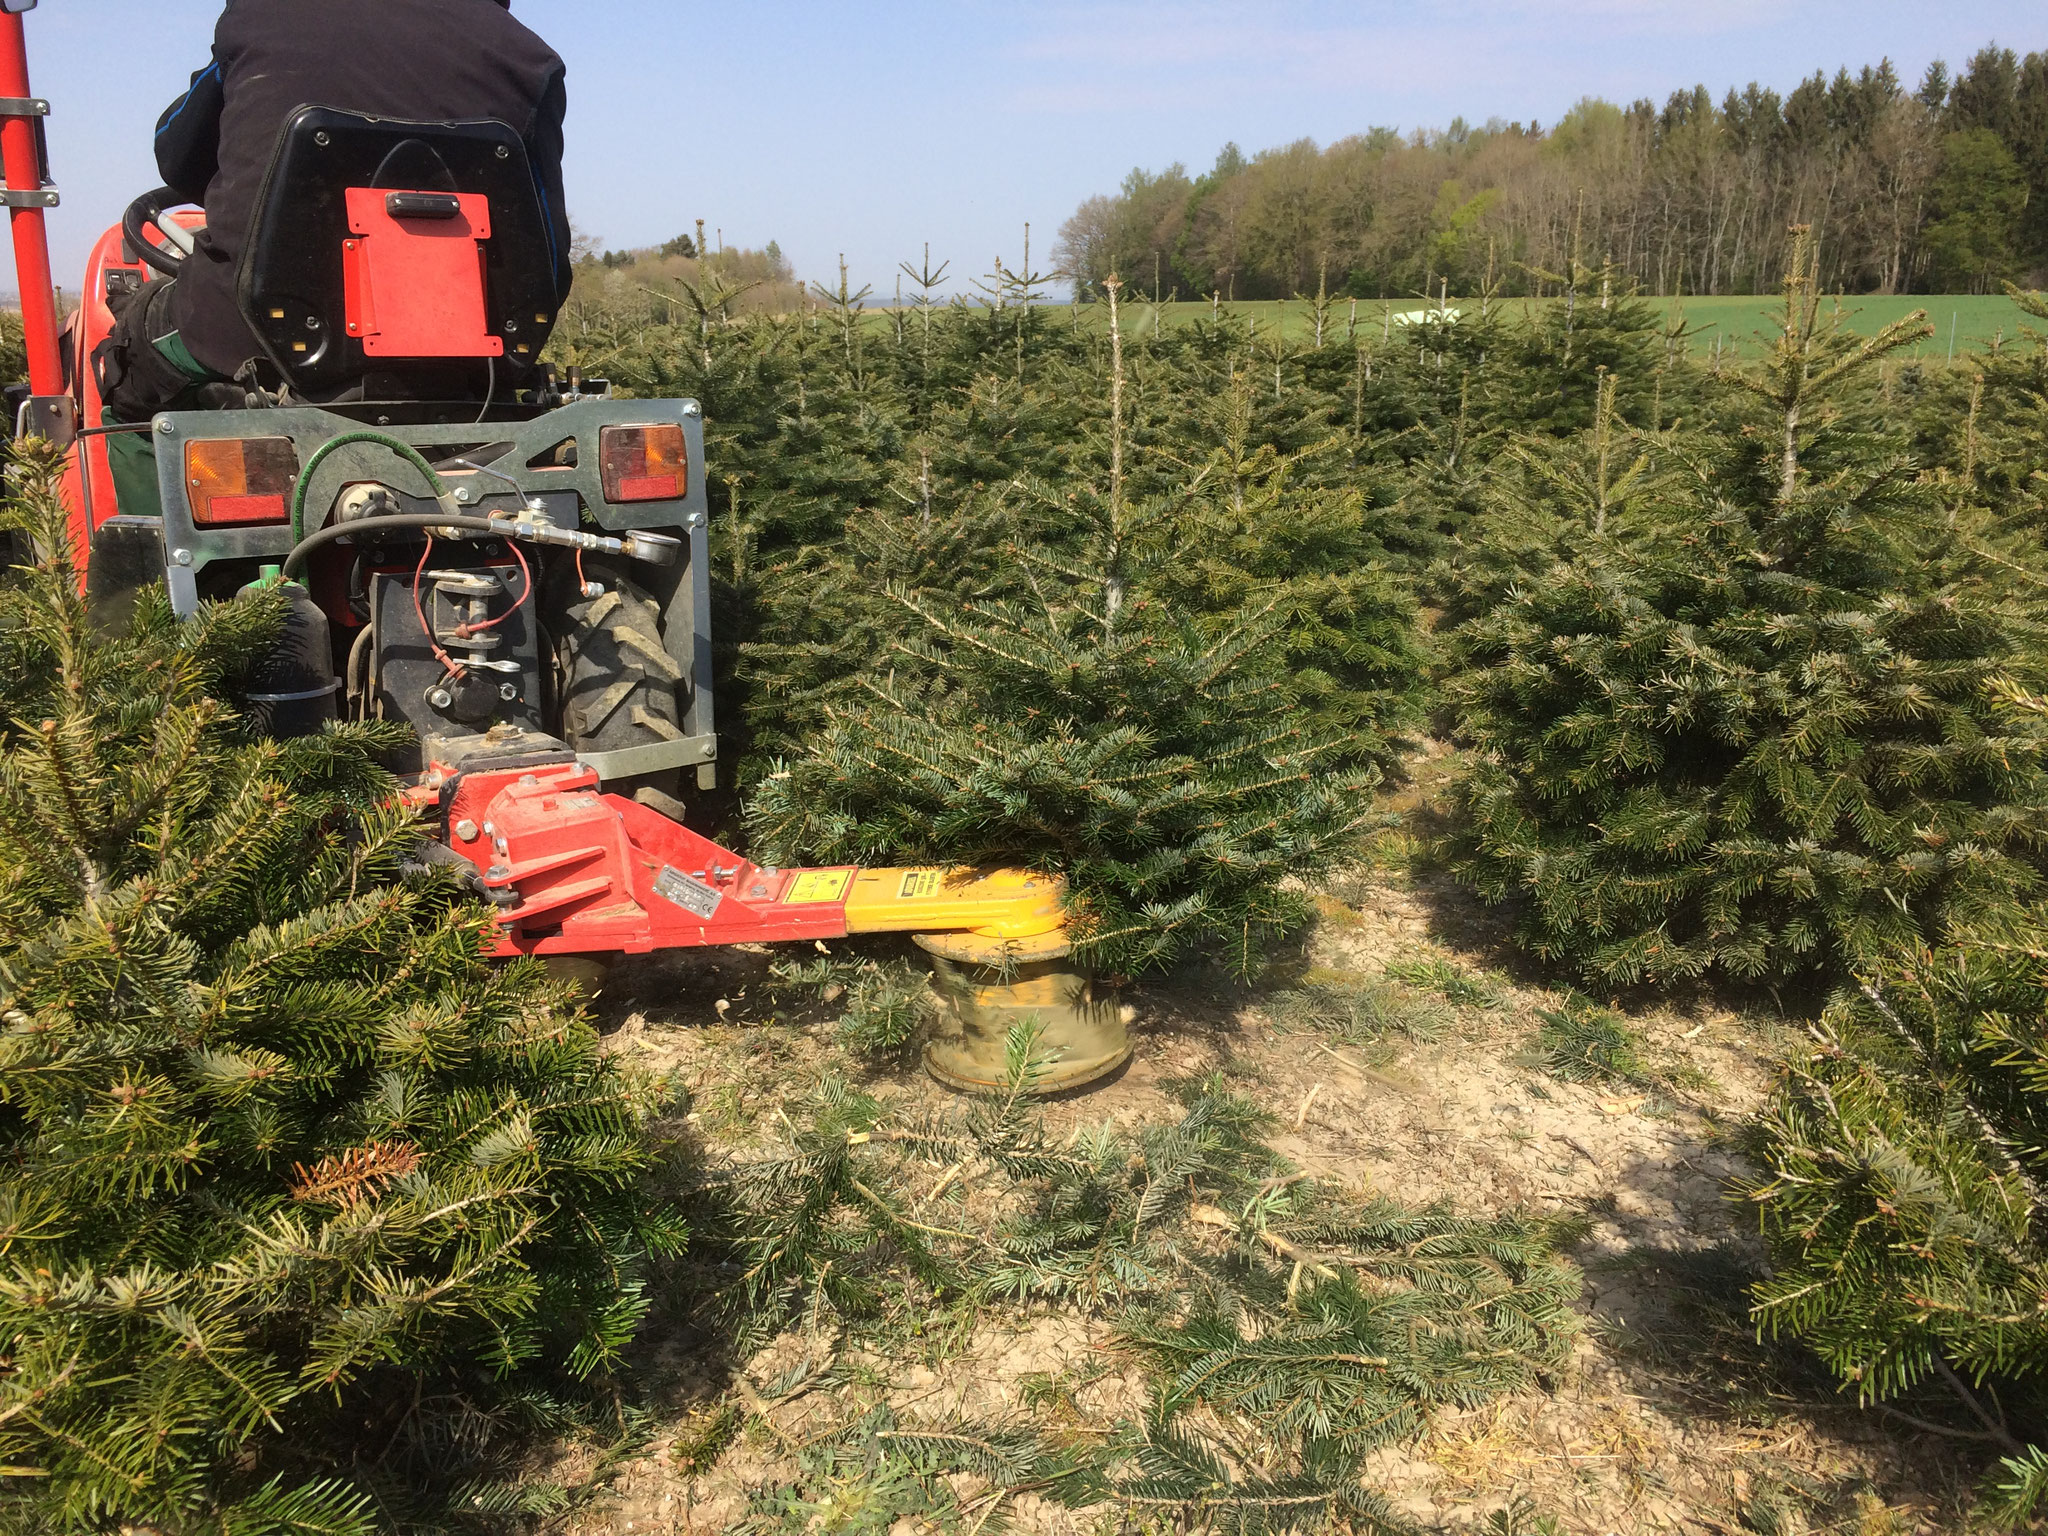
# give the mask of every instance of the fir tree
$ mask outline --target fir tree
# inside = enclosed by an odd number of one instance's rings
[[[2048,1403],[2047,1249],[2042,1234],[2048,1115],[2043,1042],[2048,1036],[2048,952],[2039,942],[2048,913],[2035,906],[1974,925],[1948,946],[1909,948],[1871,967],[1831,1004],[1809,1047],[1786,1066],[1775,1096],[1753,1132],[1751,1149],[1761,1170],[1744,1191],[1759,1209],[1774,1271],[1755,1291],[1759,1326],[1806,1342],[1865,1402],[1893,1400],[1925,1384],[1957,1399],[1965,1429],[2006,1453],[1992,1479],[1993,1507],[2015,1521],[2048,1512],[2048,1443],[2039,1432]]]
[[[676,1247],[681,1229],[642,1189],[652,1092],[600,1052],[594,1032],[536,966],[485,961],[489,916],[416,858],[421,832],[373,755],[393,744],[390,726],[347,727],[285,744],[245,738],[221,695],[279,621],[273,600],[244,598],[179,624],[160,595],[145,595],[126,636],[94,635],[67,554],[54,457],[31,448],[17,467],[13,519],[49,556],[0,590],[0,1335],[0,1524],[17,1531],[414,1532],[532,1501],[505,1477],[521,1423],[572,1417],[576,1395],[608,1383],[643,1312],[647,1256]]]
[[[1816,973],[1939,933],[1943,922],[2033,891],[2048,807],[2041,722],[1998,708],[1993,680],[2038,677],[2044,640],[2031,606],[1972,538],[1989,530],[1947,515],[1935,493],[1885,438],[1858,431],[1842,396],[1856,378],[1925,329],[1903,321],[1860,343],[1824,321],[1808,264],[1788,278],[1776,347],[1759,374],[1741,381],[1759,405],[1731,453],[1691,444],[1686,491],[1645,513],[1635,531],[1588,536],[1572,559],[1522,579],[1459,635],[1468,675],[1454,685],[1482,761],[1466,783],[1464,874],[1490,899],[1516,898],[1529,946],[1605,983],[1664,981],[1714,970],[1757,980]]]
[[[1142,498],[1130,486],[1122,338],[1113,304],[1108,408],[1093,477],[1061,494],[1049,487],[1038,492],[1032,539],[1009,545],[1008,596],[896,588],[882,595],[897,613],[882,651],[810,704],[824,724],[755,794],[750,822],[764,856],[781,860],[1031,862],[1068,875],[1074,894],[1077,937],[1095,963],[1132,972],[1202,951],[1245,973],[1306,915],[1305,899],[1288,881],[1338,861],[1365,815],[1377,743],[1366,730],[1333,731],[1312,718],[1295,661],[1303,607],[1288,583],[1246,582],[1230,613],[1199,613],[1174,600],[1176,562],[1209,531],[1196,506],[1203,478]]]
[[[1251,376],[1242,373],[1204,415],[1213,448],[1204,467],[1200,508],[1186,518],[1196,535],[1180,539],[1171,557],[1157,563],[1146,590],[1177,609],[1207,615],[1218,628],[1232,622],[1249,592],[1273,599],[1286,616],[1282,639],[1299,706],[1317,730],[1353,734],[1365,757],[1378,754],[1385,731],[1411,722],[1419,710],[1424,670],[1413,594],[1385,543],[1366,491],[1346,475],[1321,485],[1322,471],[1345,446],[1338,436],[1286,453],[1253,429]]]

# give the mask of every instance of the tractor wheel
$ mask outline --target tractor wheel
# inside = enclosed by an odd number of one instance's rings
[[[667,653],[660,633],[658,604],[619,569],[591,561],[584,564],[587,577],[605,588],[601,596],[585,599],[572,582],[563,589],[570,600],[554,610],[562,615],[555,642],[556,690],[564,739],[579,751],[608,752],[680,739],[684,735],[677,696],[684,683],[684,668]],[[686,808],[677,797],[681,769],[672,769],[613,782],[610,788],[681,822]]]

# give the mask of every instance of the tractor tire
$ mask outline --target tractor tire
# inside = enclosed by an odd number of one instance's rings
[[[601,596],[586,599],[571,581],[564,589],[568,601],[553,608],[560,616],[555,641],[556,692],[563,738],[578,751],[607,752],[677,740],[684,736],[678,695],[685,684],[684,668],[666,652],[661,636],[659,606],[618,568],[591,561],[585,563],[587,577],[605,588]],[[681,822],[686,808],[677,796],[682,770],[672,769],[613,782],[606,787]]]

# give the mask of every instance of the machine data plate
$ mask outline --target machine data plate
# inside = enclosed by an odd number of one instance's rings
[[[706,920],[714,917],[722,901],[722,892],[672,867],[664,866],[652,884],[656,893],[680,908]]]

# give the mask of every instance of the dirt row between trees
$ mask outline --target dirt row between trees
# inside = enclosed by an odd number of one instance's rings
[[[1518,1208],[1588,1214],[1591,1225],[1571,1254],[1585,1273],[1582,1331],[1567,1367],[1544,1387],[1435,1416],[1419,1440],[1372,1455],[1366,1475],[1408,1519],[1447,1529],[1608,1536],[1637,1531],[1930,1533],[1962,1530],[1961,1499],[1978,1465],[1957,1460],[1953,1408],[1937,1401],[1883,1413],[1861,1411],[1798,1349],[1756,1340],[1743,1289],[1764,1261],[1740,1192],[1742,1126],[1769,1088],[1771,1053],[1798,1047],[1797,1029],[1770,1011],[1736,1011],[1715,1001],[1620,1008],[1639,1043],[1647,1082],[1559,1082],[1530,1053],[1532,1035],[1561,996],[1516,959],[1493,915],[1411,856],[1416,843],[1399,830],[1383,838],[1378,860],[1325,892],[1298,978],[1335,983],[1433,959],[1488,981],[1497,1003],[1444,1008],[1440,1036],[1346,1042],[1288,1024],[1274,992],[1195,984],[1139,986],[1136,1058],[1110,1083],[1044,1105],[1055,1136],[1110,1118],[1124,1125],[1178,1118],[1166,1083],[1219,1070],[1277,1119],[1270,1145],[1317,1178],[1479,1216]],[[733,1529],[908,1532],[954,1528],[895,1513],[887,1490],[819,1476],[804,1458],[835,1426],[884,1401],[903,1418],[1013,1418],[1050,1400],[1083,1427],[1138,1408],[1139,1374],[1118,1362],[1106,1323],[1060,1314],[934,1320],[882,1353],[851,1352],[820,1388],[800,1384],[830,1343],[790,1333],[744,1365],[741,1382],[697,1358],[688,1331],[651,1331],[644,1376],[678,1383],[648,1444],[572,1529],[581,1534]],[[614,1045],[689,1089],[689,1129],[709,1151],[759,1155],[824,1073],[858,1071],[831,1042],[830,1008],[793,1016],[765,1001],[770,951],[662,956],[621,967],[594,1006]],[[1021,1531],[1119,1530],[1114,1516],[1062,1510],[1023,1494],[999,1512]],[[862,1085],[907,1113],[947,1097],[909,1067],[864,1077]],[[749,1506],[749,1496],[782,1484],[804,1492],[777,1512]],[[745,1428],[722,1453],[712,1437],[734,1410],[744,1408]],[[1427,788],[1403,795],[1397,807],[1426,815]],[[763,1388],[796,1378],[797,1390],[771,1404]]]

